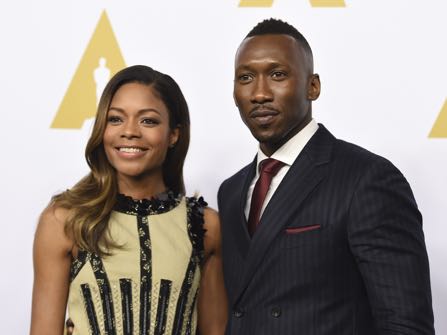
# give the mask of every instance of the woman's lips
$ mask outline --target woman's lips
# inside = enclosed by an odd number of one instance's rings
[[[147,150],[146,148],[127,146],[123,146],[121,147],[117,147],[115,148],[119,157],[126,158],[138,158],[144,155]]]

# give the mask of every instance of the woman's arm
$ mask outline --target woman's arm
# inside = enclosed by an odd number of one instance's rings
[[[205,227],[206,231],[204,240],[205,248],[205,261],[202,269],[202,273],[198,299],[198,326],[200,334],[205,335],[220,335],[224,334],[227,320],[227,300],[223,277],[220,224],[219,218],[217,212],[207,207],[204,213]]]
[[[32,309],[31,326],[31,335],[59,335],[63,334],[65,315],[69,284],[69,275],[71,260],[71,253],[73,246],[72,241],[68,238],[64,232],[64,224],[67,217],[67,211],[63,209],[57,208],[50,206],[43,212],[39,221],[35,236],[33,253],[34,269],[34,279]]]

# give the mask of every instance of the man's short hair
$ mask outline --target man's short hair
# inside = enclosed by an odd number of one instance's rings
[[[310,58],[312,61],[313,57],[311,48],[308,42],[304,36],[294,27],[286,22],[278,19],[270,18],[258,23],[247,35],[245,38],[247,38],[261,35],[274,34],[283,34],[291,36],[301,45],[304,51]]]

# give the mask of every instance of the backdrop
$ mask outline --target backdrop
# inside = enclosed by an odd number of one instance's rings
[[[354,142],[388,158],[400,168],[411,184],[424,219],[424,228],[430,261],[433,297],[437,334],[447,334],[447,247],[446,243],[447,173],[447,44],[447,2],[443,0],[212,0],[129,0],[49,1],[16,0],[0,3],[0,84],[3,155],[0,166],[1,199],[0,288],[0,334],[27,334],[29,326],[33,274],[32,265],[32,243],[39,214],[54,194],[70,187],[88,171],[83,154],[95,112],[96,96],[112,73],[127,65],[146,64],[172,75],[180,85],[190,106],[192,122],[192,140],[185,170],[188,193],[199,192],[215,207],[217,189],[221,182],[251,160],[258,148],[241,121],[232,99],[233,61],[236,49],[247,32],[260,20],[271,17],[281,18],[295,25],[308,39],[314,51],[316,69],[322,80],[322,94],[314,105],[314,117],[338,137]]]

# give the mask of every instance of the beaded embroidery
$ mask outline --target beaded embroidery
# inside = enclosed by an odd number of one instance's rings
[[[118,194],[116,203],[114,207],[116,211],[132,215],[141,216],[146,216],[165,213],[176,207],[180,202],[183,197],[179,194],[175,194],[171,191],[167,191],[169,192],[162,193],[151,199],[145,199],[137,200],[130,197],[122,194]]]

